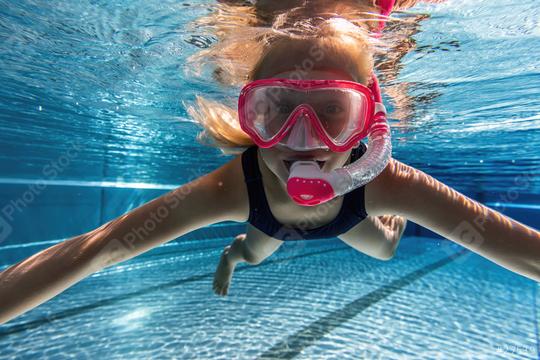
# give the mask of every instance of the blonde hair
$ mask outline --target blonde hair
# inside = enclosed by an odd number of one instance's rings
[[[357,23],[343,17],[333,16],[329,17],[319,16],[304,18],[295,15],[295,9],[274,18],[271,24],[266,24],[254,11],[252,7],[240,6],[220,5],[213,15],[199,19],[195,24],[199,27],[209,27],[218,38],[218,42],[210,48],[199,52],[189,58],[186,68],[190,76],[201,76],[207,67],[211,66],[213,78],[225,86],[239,87],[250,81],[271,76],[282,71],[296,70],[300,72],[321,67],[329,67],[345,70],[358,82],[367,83],[373,68],[372,47],[368,36],[369,26],[362,22]],[[196,96],[195,103],[187,107],[188,114],[202,126],[203,130],[196,139],[203,144],[219,148],[225,154],[237,154],[253,144],[249,136],[240,128],[237,110],[218,101],[206,99],[202,96]]]

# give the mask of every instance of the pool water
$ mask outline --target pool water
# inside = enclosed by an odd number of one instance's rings
[[[148,359],[165,358],[188,359],[432,359],[538,359],[537,304],[538,288],[534,282],[503,269],[483,258],[445,242],[427,238],[407,237],[402,240],[396,257],[389,261],[379,261],[357,252],[336,239],[286,243],[266,261],[257,266],[239,266],[234,276],[229,295],[222,299],[212,293],[212,278],[221,249],[229,242],[230,238],[198,239],[170,244],[93,275],[47,303],[0,328],[0,344],[3,358],[69,358]]]
[[[238,266],[228,297],[222,298],[212,293],[212,279],[222,248],[244,229],[243,224],[222,223],[184,236],[129,261],[93,274],[48,302],[0,326],[0,359],[97,358],[128,359],[539,359],[539,283],[516,274],[410,223],[394,259],[384,262],[361,254],[336,239],[286,243],[260,266]],[[0,1],[0,238],[0,270],[60,241],[87,232],[161,194],[217,168],[232,158],[195,141],[199,128],[186,113],[185,104],[198,94],[233,101],[238,89],[224,89],[206,78],[186,77],[186,58],[216,42],[216,37],[190,25],[193,20],[214,10],[215,1],[98,0]],[[429,14],[413,37],[416,47],[401,60],[399,76],[387,84],[409,94],[405,107],[399,110],[388,96],[384,99],[391,112],[394,158],[423,170],[460,191],[536,229],[540,228],[540,12],[536,1],[452,0],[442,4],[420,5],[396,17],[405,18],[422,13]]]

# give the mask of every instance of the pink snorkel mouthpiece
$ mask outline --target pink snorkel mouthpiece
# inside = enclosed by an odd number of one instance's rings
[[[314,161],[297,161],[291,165],[290,176],[287,183],[287,190],[290,197],[297,203],[304,206],[314,206],[330,200],[335,197],[334,187],[332,185],[330,181],[321,176],[321,171],[318,164]]]

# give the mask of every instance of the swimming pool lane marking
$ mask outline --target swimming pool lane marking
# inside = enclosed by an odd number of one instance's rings
[[[485,204],[488,206],[493,207],[496,209],[499,207],[511,208],[530,209],[538,210],[540,209],[540,205],[532,204],[509,203],[507,203],[493,202],[489,202]]]
[[[214,277],[214,271],[208,273],[196,275],[162,284],[152,286],[121,295],[116,296],[89,304],[65,310],[34,320],[28,322],[11,325],[0,325],[0,341],[11,335],[19,333],[36,328],[54,321],[63,319],[78,315],[85,312],[91,311],[99,307],[113,305],[124,300],[144,295],[152,292],[193,282]],[[236,268],[235,272],[245,271],[253,268],[262,267],[297,259],[329,253],[343,251],[357,251],[352,248],[347,246],[318,251],[273,260],[269,260],[256,265],[240,265]],[[450,255],[451,259],[457,257],[456,255]]]
[[[256,359],[266,360],[273,359],[292,359],[301,353],[302,350],[314,344],[335,329],[353,318],[366,309],[416,281],[422,277],[448,264],[468,252],[465,248],[457,253],[425,266],[376,289],[339,309],[332,312],[308,325],[266,351]]]
[[[146,189],[169,190],[176,189],[183,184],[161,184],[138,182],[99,181],[64,180],[36,179],[14,178],[0,178],[0,184],[11,185],[30,185],[35,184],[51,186],[65,186],[88,187],[124,188],[141,189]]]
[[[215,271],[203,274],[195,275],[185,278],[145,288],[121,295],[115,296],[111,298],[98,301],[91,304],[81,306],[61,311],[42,318],[23,323],[12,325],[0,325],[0,341],[10,335],[33,329],[56,320],[63,319],[96,309],[102,306],[112,305],[124,300],[144,295],[156,291],[214,277]],[[306,254],[291,256],[286,258],[271,260],[265,262],[257,265],[239,265],[235,272],[245,271],[251,268],[261,267],[284,262],[296,259],[329,253],[347,250],[355,250],[347,246],[312,252]]]

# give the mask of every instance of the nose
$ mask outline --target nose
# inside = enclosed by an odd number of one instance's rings
[[[281,142],[283,144],[289,148],[294,150],[301,151],[312,149],[328,148],[320,138],[310,121],[307,114],[303,111],[297,118],[286,136]]]

